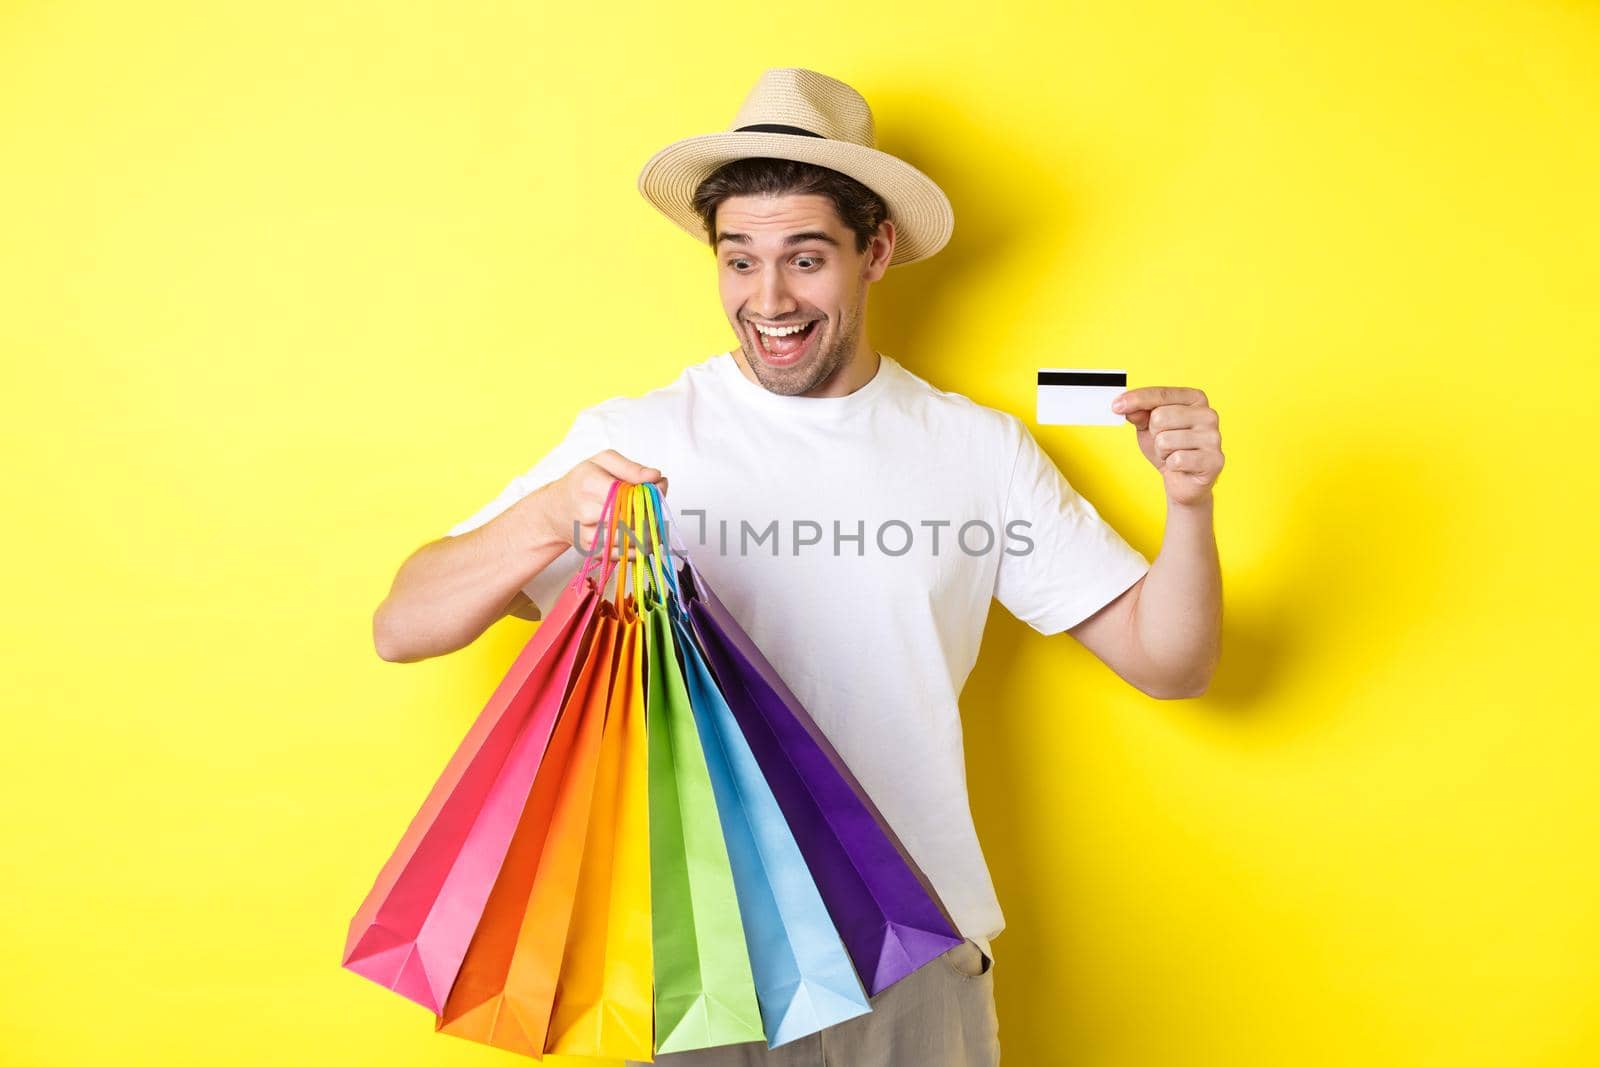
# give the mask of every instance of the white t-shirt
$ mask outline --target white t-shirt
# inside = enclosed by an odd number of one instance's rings
[[[814,398],[773,394],[744,376],[730,352],[688,366],[674,382],[640,396],[609,398],[579,413],[564,440],[475,514],[447,531],[454,536],[478,527],[592,455],[608,448],[666,475],[680,540],[715,592],[817,722],[930,880],[960,929],[988,953],[1005,923],[970,812],[958,697],[974,664],[992,598],[1042,634],[1056,634],[1082,621],[1133,585],[1151,566],[1063,477],[1018,417],[935,387],[884,355],[872,380],[846,397]],[[545,614],[583,558],[571,547],[523,590]]]

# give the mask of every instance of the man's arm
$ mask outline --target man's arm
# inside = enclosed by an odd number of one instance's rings
[[[390,590],[373,615],[373,642],[380,657],[389,662],[414,662],[457,650],[471,643],[496,620],[519,609],[518,597],[537,615],[537,610],[520,589],[564,552],[569,542],[559,536],[549,504],[549,486],[533,492],[484,525],[457,536],[438,539],[422,546],[401,565]]]
[[[1209,495],[1192,505],[1168,504],[1168,518],[1161,551],[1145,575],[1115,600],[1067,631],[1129,683],[1154,698],[1171,699],[1203,695],[1219,662],[1222,613],[1220,568],[1213,524],[1213,500]]]
[[[613,481],[654,482],[665,493],[667,481],[660,471],[634,462],[609,449],[577,465],[563,477],[529,493],[489,521],[458,536],[441,538],[423,545],[401,565],[389,593],[373,614],[373,641],[380,657],[390,662],[413,662],[454,651],[472,642],[493,623],[509,613],[534,622],[541,618],[537,607],[520,590],[573,545],[588,553],[595,547],[605,501]],[[575,528],[581,541],[572,540]]]

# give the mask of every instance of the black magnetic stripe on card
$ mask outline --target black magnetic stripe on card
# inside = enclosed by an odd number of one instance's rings
[[[1127,377],[1126,372],[1038,371],[1038,385],[1070,385],[1126,387]]]

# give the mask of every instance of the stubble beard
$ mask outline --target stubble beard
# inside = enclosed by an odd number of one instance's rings
[[[820,386],[849,363],[857,345],[860,331],[859,303],[830,339],[810,360],[790,368],[776,369],[767,366],[753,346],[759,346],[761,342],[741,340],[746,360],[758,382],[770,392],[781,395],[802,395]],[[831,328],[831,321],[822,325]]]

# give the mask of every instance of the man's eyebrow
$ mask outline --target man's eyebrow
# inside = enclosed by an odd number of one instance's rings
[[[784,246],[790,246],[815,241],[838,247],[840,242],[825,232],[819,231],[804,231],[788,234],[784,240]],[[747,245],[751,243],[750,236],[742,233],[724,232],[718,236],[717,241],[719,245],[725,241]]]

